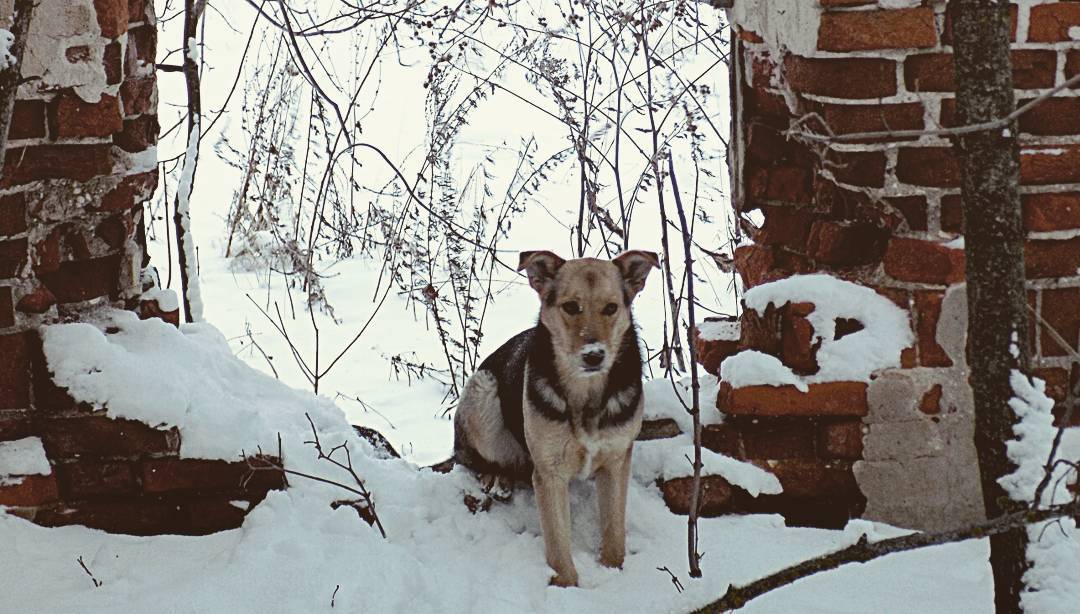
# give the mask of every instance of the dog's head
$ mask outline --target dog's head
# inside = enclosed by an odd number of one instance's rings
[[[612,366],[623,337],[631,325],[630,305],[635,296],[640,292],[651,269],[659,266],[658,256],[653,252],[634,250],[623,253],[610,261],[590,258],[566,261],[549,251],[521,252],[518,270],[526,270],[530,284],[537,292],[541,300],[540,320],[550,332],[555,350],[560,353],[583,375],[604,373]]]

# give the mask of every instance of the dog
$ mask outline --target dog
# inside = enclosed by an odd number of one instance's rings
[[[619,569],[624,561],[626,500],[633,443],[639,433],[643,416],[642,359],[630,306],[652,269],[660,265],[656,253],[634,250],[610,260],[587,258],[566,261],[550,251],[521,252],[518,271],[524,270],[541,303],[538,324],[510,339],[483,361],[464,387],[455,416],[454,460],[479,474],[486,490],[498,498],[508,498],[515,480],[531,480],[539,510],[547,564],[554,570],[553,585],[576,586],[578,579],[570,548],[571,521],[568,487],[571,478],[595,476],[602,529],[600,561],[603,565]]]

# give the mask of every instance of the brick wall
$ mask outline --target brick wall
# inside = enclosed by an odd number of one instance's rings
[[[824,406],[838,398],[831,394],[814,401],[807,395],[747,390],[722,391],[718,406],[729,416],[727,441],[740,456],[760,462],[790,462],[792,456],[818,473],[837,464],[829,448],[831,433],[860,451],[848,468],[866,499],[866,516],[916,527],[934,528],[980,517],[981,501],[973,463],[971,408],[964,353],[966,314],[963,254],[958,162],[947,138],[927,135],[889,135],[829,144],[793,133],[841,134],[930,129],[955,125],[950,16],[943,1],[878,3],[872,0],[735,0],[732,81],[734,109],[732,160],[736,206],[750,240],[735,251],[736,265],[747,288],[794,274],[821,271],[871,287],[909,311],[916,342],[902,354],[903,368],[882,374],[861,392],[851,391],[842,421]],[[1020,120],[1022,204],[1027,231],[1026,262],[1030,304],[1073,345],[1080,337],[1080,87],[1063,91]],[[1013,69],[1017,101],[1021,104],[1080,72],[1080,42],[1070,39],[1070,28],[1080,27],[1080,2],[1028,2],[1014,6]],[[763,326],[759,313],[744,314],[741,347],[771,352],[798,372],[805,372],[815,350],[801,323],[797,304],[778,309]],[[1031,331],[1036,371],[1058,403],[1058,415],[1076,398],[1080,368],[1033,317]],[[714,365],[730,350],[702,342]],[[761,406],[754,422],[746,425],[746,404]],[[838,504],[854,514],[861,510],[846,499]]]
[[[156,304],[140,301],[145,252],[140,243],[143,207],[156,188],[157,97],[154,65],[157,35],[152,0],[41,0],[34,14],[22,75],[33,79],[21,87],[15,107],[0,183],[0,442],[32,438],[43,446],[51,471],[48,475],[16,476],[0,468],[0,506],[45,525],[82,524],[123,533],[205,533],[239,525],[247,508],[283,483],[280,475],[261,473],[245,482],[246,463],[180,459],[182,443],[177,428],[153,428],[137,421],[110,419],[107,409],[79,404],[53,384],[41,348],[38,327],[59,321],[78,321],[103,305],[137,309],[178,323],[177,312],[161,313]],[[0,3],[0,16],[10,15],[10,1]]]

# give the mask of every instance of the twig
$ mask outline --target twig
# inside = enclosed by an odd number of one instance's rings
[[[103,582],[97,579],[94,575],[88,568],[84,561],[82,556],[77,557],[77,561],[80,566],[89,577],[90,577],[95,588],[102,586]]]
[[[893,553],[1001,534],[1027,525],[1080,513],[1080,499],[1069,503],[1041,509],[1029,509],[958,529],[932,533],[918,533],[872,542],[864,535],[853,545],[791,566],[742,586],[730,586],[723,597],[700,608],[695,613],[720,613],[738,609],[754,599],[770,591],[791,584],[800,579],[854,562],[864,563]]]

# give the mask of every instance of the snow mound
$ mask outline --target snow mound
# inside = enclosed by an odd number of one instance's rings
[[[0,442],[0,484],[4,483],[6,476],[47,475],[52,472],[41,441],[38,437],[28,437],[19,440]]]
[[[795,385],[805,392],[806,384],[836,381],[859,381],[868,382],[872,373],[881,369],[900,366],[900,353],[914,341],[907,312],[871,289],[824,274],[794,276],[751,288],[744,296],[745,307],[761,313],[771,304],[777,307],[794,302],[813,302],[816,308],[806,318],[814,328],[816,338],[821,344],[817,352],[818,373],[800,377],[776,359],[755,351],[745,351],[728,358],[721,365],[721,379],[735,386],[758,385]],[[839,318],[855,319],[863,325],[863,329],[835,340],[836,322]]]
[[[739,321],[712,320],[708,320],[697,324],[697,337],[705,341],[738,341],[741,333]]]
[[[692,436],[687,434],[672,438],[636,442],[634,447],[632,469],[635,480],[643,484],[654,483],[657,479],[666,480],[693,476],[692,460],[694,449]],[[743,489],[755,497],[761,494],[779,494],[783,492],[779,480],[772,474],[758,467],[703,448],[702,453],[702,476],[720,476],[733,485]]]
[[[645,381],[643,385],[644,405],[644,415],[646,420],[653,420],[669,418],[675,420],[683,433],[692,433],[692,418],[686,408],[692,404],[691,377],[685,377],[673,382],[663,377]],[[699,393],[701,417],[702,424],[716,424],[723,421],[723,417],[715,405],[719,389],[719,381],[716,376],[703,372],[699,376]]]
[[[171,325],[157,319],[139,320],[135,314],[124,311],[103,311],[97,321],[46,326],[43,330],[44,353],[57,385],[66,387],[76,400],[107,408],[112,417],[138,420],[154,426],[178,426],[181,436],[182,457],[235,460],[244,451],[275,451],[284,418],[295,418],[300,408],[317,403],[327,412],[340,413],[328,400],[302,394],[255,371],[234,358],[224,337],[213,327],[203,324],[185,325],[179,332]],[[301,422],[297,436],[306,441]]]

